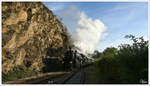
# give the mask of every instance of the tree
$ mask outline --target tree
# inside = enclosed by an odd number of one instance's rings
[[[148,41],[144,41],[143,37],[136,38],[135,36],[131,35],[126,35],[125,38],[128,38],[132,40],[133,42],[133,44],[129,45],[131,44],[123,44],[119,46],[120,50],[119,49],[118,54],[117,58],[118,57],[120,61],[119,65],[120,63],[120,74],[121,78],[124,82],[125,83],[140,83],[140,80],[144,80],[148,81]]]
[[[99,70],[100,78],[104,80],[105,81],[109,81],[109,83],[115,83],[113,82],[118,83],[119,81],[119,73],[120,75],[119,71],[118,60],[116,57],[117,53],[117,48],[111,47],[109,47],[105,49],[99,58],[99,59],[96,64],[98,66]]]
[[[117,48],[111,47],[106,48],[103,52],[105,54],[109,53],[116,54],[117,54]]]

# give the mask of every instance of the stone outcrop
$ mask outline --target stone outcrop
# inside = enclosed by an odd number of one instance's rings
[[[15,67],[19,65],[21,65],[27,68],[29,68],[37,70],[41,70],[43,64],[42,63],[43,59],[47,58],[48,57],[57,57],[61,60],[67,48],[68,48],[70,36],[68,34],[65,27],[62,24],[50,10],[41,3],[39,2],[2,2],[2,72],[6,73],[11,70]]]

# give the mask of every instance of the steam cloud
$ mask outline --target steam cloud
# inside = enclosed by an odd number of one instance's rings
[[[106,29],[105,25],[98,19],[94,20],[93,21],[90,17],[89,19],[84,12],[80,12],[75,6],[73,6],[68,9],[63,10],[61,13],[60,17],[64,18],[63,19],[63,23],[68,26],[66,27],[69,29],[69,33],[73,34],[72,35],[73,40],[73,44],[78,48],[79,48],[80,52],[86,55],[89,53],[93,53],[100,41],[100,38],[101,40],[103,34]]]
[[[102,34],[106,29],[105,25],[99,20],[98,19],[94,20],[91,20],[93,19],[87,17],[84,12],[81,12],[80,16],[80,20],[78,22],[79,27],[75,29],[77,30],[76,31],[74,35],[73,34],[74,45],[80,49],[82,53],[86,54],[89,53],[93,53],[95,49],[99,43],[100,40],[102,36]]]

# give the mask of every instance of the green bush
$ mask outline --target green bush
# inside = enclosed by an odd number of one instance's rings
[[[119,80],[119,84],[120,83],[119,68],[118,61],[116,57],[117,51],[117,49],[112,47],[113,48],[109,48],[105,49],[103,53],[105,54],[95,61],[95,65],[98,69],[99,70],[99,74],[100,80],[103,80],[105,84],[106,80],[107,81],[110,83],[118,83]]]
[[[141,78],[143,80],[149,81],[148,80],[148,42],[143,39],[142,37],[138,38],[135,38],[135,37],[131,35],[127,35],[126,38],[130,38],[133,42],[133,44],[132,45],[126,44],[121,45],[120,48],[119,52],[118,53],[118,57],[120,61],[120,72],[121,80],[125,83],[140,83]]]
[[[142,83],[139,81],[143,80],[148,82],[148,41],[144,41],[143,37],[135,38],[136,37],[132,35],[128,35],[124,37],[126,38],[130,38],[133,42],[133,44],[122,44],[120,45],[118,51],[117,49],[112,47],[108,48],[106,48],[100,56],[95,62],[95,66],[99,71],[99,75],[100,79],[106,80],[108,84],[115,81],[115,83]]]

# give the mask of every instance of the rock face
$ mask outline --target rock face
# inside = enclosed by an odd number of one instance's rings
[[[11,70],[15,67],[19,65],[21,65],[27,68],[29,68],[37,70],[41,70],[43,64],[42,63],[43,59],[45,59],[48,57],[58,57],[59,59],[63,58],[63,56],[65,52],[68,47],[70,37],[67,33],[66,29],[53,13],[41,3],[39,2],[32,2],[34,3],[28,2],[2,2],[2,72],[6,73]]]

